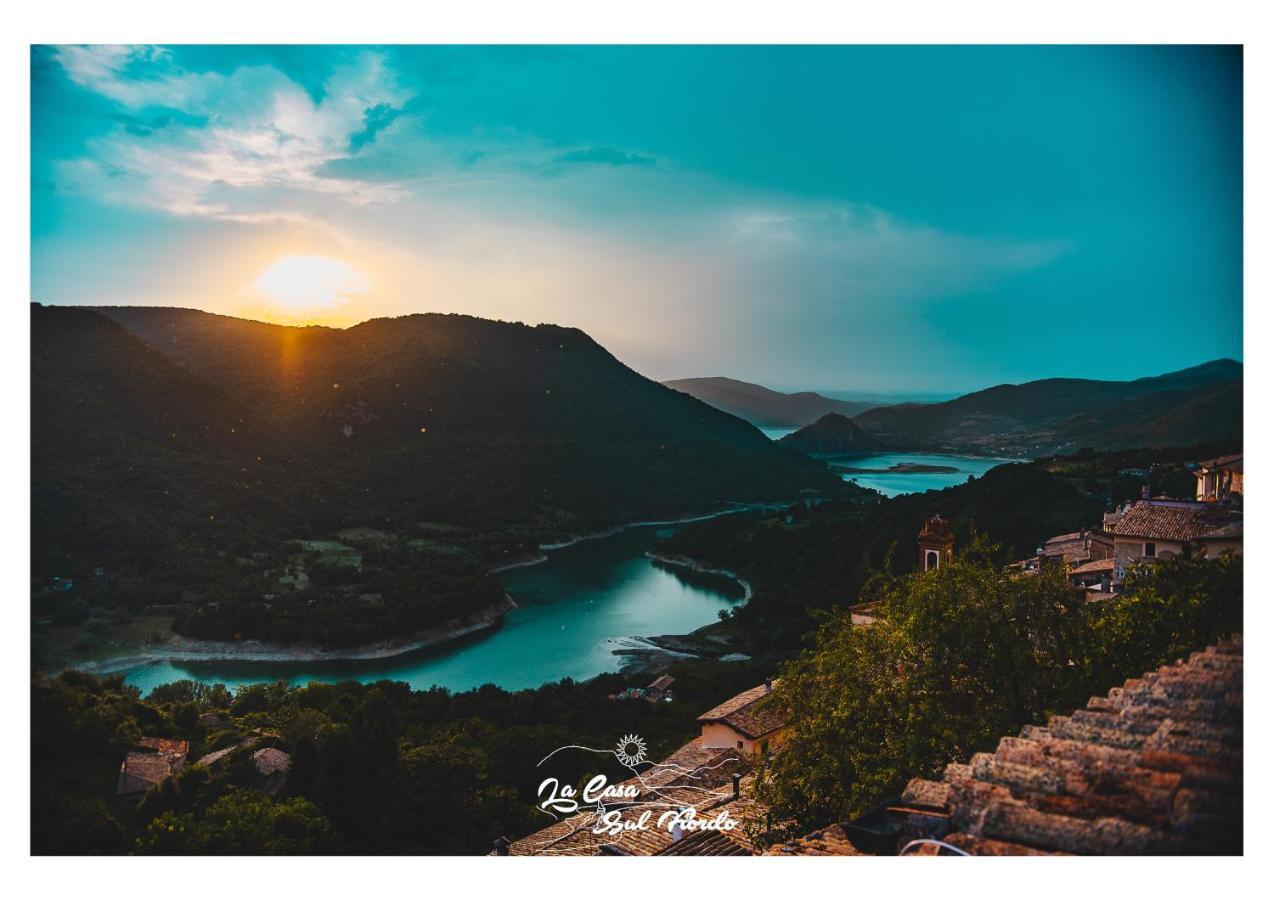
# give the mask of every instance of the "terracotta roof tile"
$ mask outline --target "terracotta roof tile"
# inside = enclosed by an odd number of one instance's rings
[[[1110,530],[1112,535],[1184,542],[1192,540],[1217,528],[1224,523],[1217,519],[1215,511],[1208,507],[1162,505],[1145,501],[1139,501],[1125,513]]]
[[[995,752],[975,754],[968,764],[948,766],[942,782],[913,781],[907,792],[944,804],[953,834],[934,836],[974,854],[1049,852],[1107,854],[1242,852],[1242,639],[1237,637],[1091,699],[1085,709],[1051,719],[1046,727],[1027,726],[1018,737],[1004,737]]]
[[[765,702],[771,693],[770,686],[763,684],[737,695],[698,717],[699,722],[723,722],[748,738],[755,739],[762,737],[786,725],[786,715],[774,704]]]

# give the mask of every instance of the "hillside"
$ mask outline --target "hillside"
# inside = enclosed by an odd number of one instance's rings
[[[833,454],[863,452],[879,449],[879,445],[860,427],[851,418],[835,413],[828,413],[812,423],[780,439],[780,445],[809,454]]]
[[[811,423],[831,411],[846,416],[854,416],[878,405],[873,403],[829,398],[813,392],[782,393],[754,384],[724,377],[706,377],[682,379],[664,382],[665,386],[690,395],[710,405],[762,427],[800,427]]]
[[[1037,456],[1085,446],[1110,447],[1183,444],[1226,439],[1242,432],[1238,406],[1207,393],[1225,386],[1241,395],[1242,364],[1231,360],[1218,360],[1181,371],[1129,381],[1104,381],[1080,379],[1046,379],[1018,385],[1000,385],[940,403],[875,408],[854,418],[858,425],[880,444],[898,450],[951,450]],[[1192,414],[1182,414],[1182,407],[1203,404]],[[1209,396],[1218,404],[1207,409]],[[1137,431],[1149,428],[1141,438]]]
[[[704,510],[727,502],[795,497],[803,489],[841,491],[840,481],[821,465],[773,444],[745,422],[635,374],[579,330],[488,321],[463,316],[423,315],[369,321],[349,329],[283,327],[184,310],[151,308],[90,310],[32,306],[36,528],[57,549],[118,530],[150,547],[186,536],[186,528],[293,537],[301,526],[312,532],[359,526],[401,529],[422,521],[548,538],[639,519]]]
[[[185,310],[68,308],[32,306],[33,591],[39,616],[51,627],[90,619],[95,635],[144,614],[169,616],[181,632],[198,637],[351,645],[412,632],[498,604],[503,590],[485,570],[491,562],[531,550],[540,542],[636,521],[702,512],[734,502],[791,499],[806,490],[844,496],[848,487],[822,464],[772,443],[746,422],[635,374],[579,330],[437,315],[375,320],[347,329],[284,327]],[[356,543],[360,562],[350,567],[301,540]]]

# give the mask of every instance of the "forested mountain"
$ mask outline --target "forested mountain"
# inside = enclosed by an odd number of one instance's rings
[[[783,446],[811,454],[831,454],[868,452],[879,448],[879,444],[849,417],[835,413],[828,413],[816,421],[780,439],[779,443]]]
[[[388,578],[390,593],[399,582],[422,595],[411,615],[385,612],[383,623],[347,638],[383,637],[395,619],[420,628],[419,602],[453,616],[466,592],[489,602],[493,582],[483,584],[478,559],[625,522],[706,511],[734,501],[788,500],[805,489],[843,495],[848,487],[822,464],[775,444],[741,420],[636,374],[579,330],[543,325],[535,327],[452,315],[419,315],[370,321],[348,329],[283,327],[172,308],[90,309],[32,306],[33,560],[36,581],[77,575],[86,590],[108,590],[85,573],[107,569],[116,595],[134,578],[135,603],[190,604],[235,593],[254,598],[268,593],[295,554],[283,545],[352,528],[380,528],[396,548],[428,533],[449,535],[437,560],[410,560],[411,578]],[[334,588],[323,610],[338,610],[346,595],[380,591],[387,577],[363,574],[374,586]],[[277,628],[255,618],[223,625],[228,634],[278,637]],[[426,585],[416,573],[421,566],[442,581]],[[457,568],[458,549],[473,556],[472,566]],[[291,623],[286,635],[306,633]]]
[[[1036,456],[1090,447],[1101,449],[1135,446],[1168,446],[1232,439],[1242,434],[1241,403],[1235,402],[1241,395],[1242,364],[1232,360],[1219,360],[1159,376],[1126,381],[1103,381],[1083,379],[1045,379],[1017,385],[1000,385],[940,403],[879,407],[855,417],[856,423],[881,445],[898,450],[961,450]]]
[[[663,382],[666,386],[691,395],[708,404],[760,426],[775,427],[800,427],[813,422],[830,411],[851,417],[874,407],[876,403],[828,398],[814,392],[781,393],[759,385],[724,377],[704,377],[683,379]]]

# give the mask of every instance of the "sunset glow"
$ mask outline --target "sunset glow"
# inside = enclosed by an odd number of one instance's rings
[[[250,286],[288,313],[295,314],[329,311],[358,296],[365,295],[370,288],[369,280],[355,268],[339,260],[327,257],[294,255],[282,257],[270,265]]]

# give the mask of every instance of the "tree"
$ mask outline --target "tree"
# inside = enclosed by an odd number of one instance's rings
[[[328,821],[313,803],[300,797],[274,802],[260,792],[248,789],[236,789],[213,803],[203,815],[166,812],[153,820],[137,842],[138,852],[175,854],[204,853],[288,854],[309,853],[330,849],[335,846],[336,837]]]
[[[1095,683],[1110,685],[1142,673],[1243,629],[1242,557],[1224,553],[1219,559],[1169,557],[1131,571],[1126,579],[1124,593],[1095,611],[1088,658],[1084,667],[1092,675]]]
[[[1079,596],[1068,585],[1060,568],[1029,577],[1008,577],[994,561],[996,548],[978,535],[952,563],[927,573],[896,577],[882,572],[865,591],[879,603],[876,624],[854,627],[848,614],[839,614],[820,627],[814,647],[786,666],[772,701],[788,707],[790,736],[761,779],[760,795],[781,818],[792,818],[802,825],[824,824],[861,814],[899,791],[912,776],[936,775],[947,762],[993,747],[998,737],[1040,717],[1061,699],[1075,694],[1076,678],[1071,661],[1080,656],[1083,627]]]

